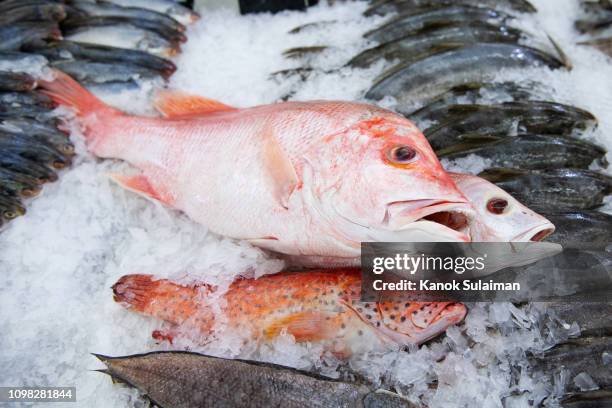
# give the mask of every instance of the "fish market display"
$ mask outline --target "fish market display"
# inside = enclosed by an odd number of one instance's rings
[[[377,0],[371,3],[371,6],[363,13],[368,16],[375,15],[382,15],[395,12],[400,14],[404,12],[420,8],[445,6],[458,4],[465,5],[471,5],[475,6],[484,5],[495,8],[500,8],[520,12],[531,13],[536,12],[536,8],[527,0],[461,0],[457,1],[445,0]]]
[[[337,356],[349,356],[354,353],[385,347],[397,348],[404,345],[420,344],[442,333],[451,325],[459,323],[466,315],[466,308],[462,304],[449,302],[425,303],[398,301],[360,302],[361,274],[359,270],[332,270],[289,272],[261,277],[255,280],[241,279],[234,282],[223,296],[224,303],[223,312],[229,331],[244,337],[245,341],[268,342],[285,333],[294,337],[297,342],[322,342],[326,350]],[[131,310],[164,320],[173,326],[167,334],[156,330],[153,334],[155,338],[172,340],[176,337],[191,336],[203,344],[212,331],[216,319],[211,305],[206,303],[206,297],[211,296],[215,289],[205,285],[183,286],[164,279],[157,280],[149,275],[128,275],[121,278],[113,287],[115,301],[122,303]]]
[[[258,246],[285,254],[310,257],[358,258],[360,241],[404,241],[438,240],[469,241],[469,236],[463,230],[473,210],[442,168],[422,135],[411,122],[389,111],[363,104],[343,102],[294,102],[239,109],[200,97],[171,92],[161,93],[156,106],[167,118],[156,118],[129,116],[105,105],[65,74],[56,73],[57,79],[44,83],[45,93],[59,103],[76,109],[91,152],[100,157],[121,158],[140,168],[144,172],[137,176],[115,175],[114,179],[126,188],[181,210],[216,233],[246,240]],[[232,163],[231,169],[219,165],[217,157],[230,157],[239,151],[243,160]],[[355,198],[355,188],[364,195],[362,200]]]
[[[158,352],[122,357],[111,357],[96,355],[108,368],[101,371],[109,375],[115,380],[126,383],[137,388],[158,405],[165,407],[194,407],[198,406],[221,407],[242,407],[247,400],[250,407],[266,408],[274,406],[293,407],[388,407],[413,407],[408,401],[390,392],[370,390],[367,386],[344,382],[277,365],[244,360],[231,360],[186,352]]]
[[[612,216],[606,213],[595,211],[583,211],[583,212],[549,213],[546,216],[555,224],[556,228],[555,234],[547,240],[559,243],[569,243],[572,247],[584,248],[605,249],[610,243],[612,239]]]

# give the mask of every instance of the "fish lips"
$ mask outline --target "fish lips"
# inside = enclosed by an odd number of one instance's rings
[[[538,242],[543,240],[550,235],[553,234],[556,228],[554,224],[553,224],[547,220],[547,221],[520,234],[515,237],[510,241],[515,242],[523,242],[534,241]]]
[[[421,229],[442,237],[446,237],[457,241],[470,242],[470,237],[468,231],[468,227],[475,214],[473,207],[466,201],[452,201],[437,199],[422,199],[418,200],[399,201],[388,204],[385,216],[384,224],[391,229],[403,231],[408,230],[416,230]]]

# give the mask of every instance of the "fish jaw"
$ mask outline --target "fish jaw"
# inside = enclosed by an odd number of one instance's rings
[[[534,241],[538,242],[543,240],[550,235],[553,234],[556,228],[554,224],[546,219],[542,224],[524,232],[515,237],[510,241],[517,242],[523,242]]]

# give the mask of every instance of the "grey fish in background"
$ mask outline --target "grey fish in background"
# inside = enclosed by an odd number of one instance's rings
[[[519,85],[513,82],[490,83],[487,82],[483,83],[470,83],[458,86],[437,96],[420,109],[411,111],[411,107],[401,106],[396,106],[395,110],[403,114],[408,118],[416,123],[423,122],[426,118],[434,116],[435,112],[449,105],[472,104],[478,104],[484,99],[489,99],[493,97],[503,100],[528,100],[536,97],[540,97],[544,92],[543,87],[539,84],[531,82]]]
[[[46,141],[52,145],[61,152],[66,155],[70,156],[74,154],[74,146],[69,140],[68,136],[49,123],[40,122],[38,120],[25,117],[11,117],[0,120],[0,132],[4,132],[22,134],[35,137]]]
[[[10,51],[0,51],[0,71],[4,71],[22,73],[28,74],[36,76],[41,74],[43,72],[43,68],[47,66],[48,62],[44,56],[22,52]]]
[[[578,43],[580,45],[592,46],[611,57],[612,57],[612,36],[607,38],[599,38]]]
[[[187,25],[195,22],[200,18],[199,14],[190,9],[170,0],[111,0],[111,2],[125,7],[130,7],[148,9],[171,17],[182,24]]]
[[[596,249],[605,249],[612,241],[612,216],[608,214],[597,211],[585,211],[581,212],[551,213],[546,214],[546,217],[557,226],[556,233],[548,238],[549,241],[561,244],[571,244],[571,246],[583,249],[595,248]]]
[[[41,188],[36,179],[27,175],[18,173],[4,168],[0,168],[0,194],[7,194],[18,197],[27,198],[35,196],[39,193]]]
[[[183,43],[187,41],[187,38],[183,32],[177,30],[169,29],[160,25],[156,22],[139,18],[116,17],[110,16],[88,16],[84,17],[75,17],[64,20],[61,24],[62,31],[66,35],[71,35],[80,31],[87,30],[93,27],[101,27],[130,26],[158,34],[158,35],[173,44]]]
[[[577,132],[592,129],[597,126],[597,120],[591,113],[578,108],[553,102],[535,101],[522,101],[518,102],[509,102],[493,105],[453,105],[442,107],[424,116],[420,116],[418,120],[438,123],[424,130],[424,134],[433,148],[437,151],[467,141],[474,141],[478,139],[491,140],[523,134],[548,134],[569,136]]]
[[[457,5],[443,8],[429,9],[417,9],[393,19],[385,24],[364,34],[366,39],[383,43],[399,39],[407,35],[430,26],[448,25],[453,23],[464,22],[484,21],[502,23],[511,18],[508,14],[489,8]]]
[[[27,175],[35,179],[40,184],[57,180],[57,174],[51,169],[34,161],[21,156],[19,153],[12,150],[5,150],[0,157],[0,167],[6,169],[13,171],[17,173]]]
[[[165,78],[170,77],[176,70],[176,66],[172,61],[138,50],[124,49],[120,48],[67,41],[55,41],[47,43],[31,44],[23,48],[25,50],[43,55],[52,61],[71,59],[79,59],[97,62],[113,62],[133,64],[139,66],[151,69],[156,71]]]
[[[100,371],[119,381],[135,387],[145,394],[153,403],[164,408],[186,407],[206,407],[225,408],[249,406],[255,408],[282,407],[292,408],[303,407],[378,407],[382,408],[403,407],[414,407],[409,402],[392,393],[371,391],[366,386],[334,380],[318,375],[278,365],[252,361],[225,359],[187,352],[170,351],[143,354],[121,357],[110,357],[94,354],[108,367]]]
[[[301,25],[295,27],[289,31],[288,30],[288,34],[298,34],[304,31],[310,30],[313,29],[319,29],[324,27],[333,25],[338,23],[338,21],[336,20],[328,20],[324,21],[319,21],[308,23]]]
[[[597,390],[574,393],[561,401],[561,408],[608,408],[612,406],[612,389],[606,390]]]
[[[482,5],[493,8],[499,7],[505,9],[521,12],[532,13],[538,11],[529,1],[525,0],[379,0],[372,2],[371,6],[363,13],[367,16],[378,15],[383,15],[394,12],[398,13],[418,7],[438,7],[456,5],[468,5],[477,6]]]
[[[516,43],[527,35],[521,31],[504,25],[494,25],[483,22],[474,21],[469,23],[461,22],[440,27],[428,27],[403,37],[366,50],[351,59],[347,64],[348,66],[365,68],[383,59],[388,60],[400,59],[402,63],[414,61],[446,49],[458,48],[467,44],[494,42],[503,43]]]
[[[528,171],[517,169],[492,169],[484,172],[480,176],[494,183],[531,208],[553,212],[560,212],[576,210],[587,210],[597,208],[603,204],[603,199],[612,192],[612,178],[599,172],[581,169],[548,169],[544,171]]]
[[[5,193],[0,192],[0,225],[17,217],[25,214],[26,210],[20,202],[19,199]],[[2,183],[1,179],[0,183]]]
[[[10,24],[23,21],[48,21],[57,22],[63,20],[66,16],[66,10],[62,4],[49,2],[51,3],[31,4],[26,4],[19,7],[15,7],[7,10],[3,10],[0,14],[0,24]]]
[[[55,103],[47,96],[41,93],[35,92],[0,92],[0,111],[4,105],[5,106],[17,107],[27,105],[33,105],[49,109],[53,109],[55,107]]]
[[[49,64],[53,67],[61,70],[80,82],[86,84],[90,83],[97,84],[109,82],[128,82],[138,80],[150,80],[159,77],[159,72],[143,67],[127,63],[120,63],[114,62],[110,63],[96,62],[92,62],[81,60],[60,60]]]
[[[549,375],[565,370],[569,380],[566,385],[565,392],[580,392],[590,381],[577,379],[578,374],[585,373],[595,382],[596,387],[606,388],[612,386],[612,378],[609,365],[605,362],[604,354],[612,355],[612,337],[582,337],[569,340],[565,343],[557,346],[539,356],[534,356],[530,358],[533,367],[536,371],[545,373]]]
[[[13,134],[5,132],[0,132],[0,149],[3,153],[12,152],[32,161],[43,165],[47,165],[57,169],[61,169],[71,164],[71,160],[69,156],[65,155],[50,144],[43,140],[32,136],[27,137],[22,134]]]
[[[493,44],[478,44],[440,53],[407,65],[400,65],[382,74],[366,94],[367,99],[379,100],[387,96],[393,96],[401,104],[412,104],[421,101],[428,100],[449,90],[454,87],[468,83],[484,82],[492,79],[501,69],[509,69],[542,66],[557,69],[565,66],[563,62],[555,57],[536,49],[519,45],[495,43]]]
[[[438,152],[438,156],[453,160],[473,154],[488,159],[490,168],[498,167],[528,169],[581,168],[588,168],[594,161],[604,164],[606,151],[600,147],[591,143],[573,138],[563,136],[543,135],[520,135],[513,137],[509,137],[488,143],[481,142],[458,144]]]
[[[112,26],[83,26],[71,33],[66,35],[67,40],[90,44],[138,50],[150,53],[165,58],[171,57],[180,52],[180,45],[167,40],[163,37],[155,32],[130,25],[121,25]]]
[[[105,1],[101,1],[93,2],[85,0],[71,0],[70,5],[74,8],[93,16],[107,16],[132,18],[148,20],[160,25],[169,30],[175,30],[181,32],[185,31],[186,27],[171,17],[155,11],[147,9],[132,7],[125,7]]]
[[[27,74],[10,72],[0,71],[0,91],[29,91],[35,88],[36,84],[36,80],[31,76]]]
[[[552,302],[546,304],[546,310],[557,318],[569,324],[577,323],[580,329],[580,334],[585,337],[594,336],[607,336],[612,335],[612,321],[609,316],[612,316],[612,303],[603,303],[599,302],[595,303],[575,302]]]
[[[297,47],[285,50],[282,54],[285,58],[294,59],[300,59],[309,56],[316,55],[321,53],[329,48],[328,46],[309,46],[305,47]]]
[[[53,39],[57,40],[62,38],[62,34],[56,22],[23,22],[9,25],[0,25],[0,50],[18,50],[25,44],[48,39]]]

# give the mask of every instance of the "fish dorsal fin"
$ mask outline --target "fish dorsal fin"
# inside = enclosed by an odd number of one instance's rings
[[[277,319],[267,326],[264,330],[265,338],[272,339],[278,336],[284,330],[295,337],[296,342],[320,341],[328,337],[330,332],[327,322],[332,321],[326,319],[327,316],[323,313],[308,311],[291,314],[291,315]]]
[[[209,114],[217,112],[223,112],[236,110],[238,109],[215,100],[195,95],[188,94],[181,91],[169,90],[162,90],[157,93],[154,102],[155,108],[166,117],[172,118],[176,117],[187,116],[202,114]]]
[[[292,163],[275,136],[273,131],[268,125],[262,133],[263,139],[263,161],[273,181],[274,195],[280,205],[287,209],[290,196],[297,186],[299,181],[297,174]]]

